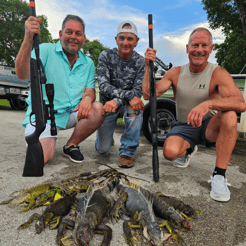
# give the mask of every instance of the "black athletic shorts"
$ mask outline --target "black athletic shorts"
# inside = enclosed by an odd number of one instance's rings
[[[205,119],[207,120],[202,121],[202,125],[199,127],[194,127],[191,125],[186,124],[188,123],[184,123],[177,121],[172,121],[171,124],[171,129],[168,134],[167,137],[174,136],[179,136],[181,137],[190,143],[192,151],[194,149],[195,145],[201,144],[206,146],[207,147],[214,147],[215,145],[215,143],[208,142],[205,137],[205,133],[207,126],[211,119],[211,118]]]

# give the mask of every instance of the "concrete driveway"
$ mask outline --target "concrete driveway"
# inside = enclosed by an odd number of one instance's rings
[[[153,182],[152,159],[152,147],[141,134],[140,146],[134,158],[135,166],[129,170],[121,169],[125,174],[131,176],[130,180],[138,180],[141,185],[153,191],[160,191],[166,195],[175,196],[196,209],[202,210],[197,219],[190,222],[193,228],[191,232],[179,232],[183,237],[187,245],[207,245],[211,246],[228,245],[246,245],[246,141],[238,141],[230,161],[226,175],[230,184],[231,200],[226,203],[215,202],[209,197],[210,187],[209,180],[214,168],[215,160],[215,148],[207,149],[201,146],[188,167],[184,169],[173,167],[172,163],[164,159],[161,147],[159,151],[160,179],[158,183]],[[115,144],[111,149],[111,154],[107,156],[102,156],[96,153],[94,147],[95,133],[80,145],[81,150],[85,157],[84,163],[79,165],[71,162],[66,158],[62,156],[62,147],[73,130],[60,131],[56,146],[56,153],[54,159],[44,166],[44,177],[22,177],[23,167],[25,160],[25,148],[24,129],[21,125],[24,118],[25,112],[0,108],[1,119],[0,123],[1,135],[0,141],[1,145],[0,172],[0,202],[12,198],[14,192],[23,189],[27,189],[47,181],[56,181],[76,175],[80,171],[97,171],[105,168],[102,164],[107,164],[114,168],[118,168],[118,151],[120,144],[120,137],[124,128],[118,125],[114,136]],[[29,228],[19,231],[17,230],[18,226],[28,220],[35,210],[24,213],[17,213],[21,208],[11,208],[4,204],[0,208],[0,246],[55,246],[56,230],[47,229],[39,235],[35,233],[34,222]],[[122,221],[113,225],[113,239],[110,245],[126,245],[122,228]],[[91,245],[100,245],[102,237],[96,235]],[[171,240],[164,245],[178,245],[175,241]],[[40,212],[45,208],[37,208],[34,212]]]

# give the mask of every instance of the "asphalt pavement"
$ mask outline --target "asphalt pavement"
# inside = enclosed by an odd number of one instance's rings
[[[190,221],[193,230],[187,233],[178,231],[183,237],[186,245],[207,245],[211,246],[228,245],[246,245],[246,158],[246,141],[238,140],[232,155],[226,174],[228,181],[231,185],[229,188],[231,192],[231,200],[225,203],[213,201],[210,197],[210,185],[208,181],[214,169],[216,154],[215,148],[206,149],[202,146],[198,146],[198,151],[187,168],[183,169],[174,167],[171,162],[166,160],[163,156],[161,147],[158,151],[159,157],[159,182],[155,183],[153,179],[152,162],[152,147],[141,133],[140,145],[134,159],[135,166],[130,169],[119,169],[127,175],[130,180],[136,180],[144,187],[154,192],[159,191],[167,195],[176,197],[192,207],[201,211],[196,220]],[[117,125],[114,136],[115,144],[111,149],[110,155],[104,156],[97,154],[94,147],[95,133],[79,145],[85,157],[84,164],[74,164],[62,155],[62,148],[71,134],[73,130],[60,131],[56,145],[56,153],[54,158],[45,165],[43,177],[22,177],[25,155],[25,147],[24,129],[21,125],[24,118],[25,112],[0,108],[1,119],[0,123],[1,135],[0,141],[1,145],[0,172],[0,201],[7,200],[16,195],[16,191],[27,189],[44,182],[55,182],[75,175],[82,171],[96,171],[104,169],[106,164],[114,168],[118,168],[120,137],[124,129],[124,126]],[[34,212],[42,212],[44,207],[22,213],[17,212],[22,208],[10,208],[6,205],[0,205],[0,246],[55,246],[56,230],[45,229],[40,235],[35,233],[34,222],[30,227],[23,230],[16,230],[20,225],[28,220]],[[113,230],[112,246],[126,245],[122,228],[122,220],[113,225],[109,224]],[[91,246],[100,245],[102,236],[94,235]],[[175,241],[171,240],[164,245],[178,245]]]

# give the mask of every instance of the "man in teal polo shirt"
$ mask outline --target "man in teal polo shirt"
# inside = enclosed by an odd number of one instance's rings
[[[60,41],[55,44],[47,43],[40,45],[40,58],[43,63],[48,83],[54,84],[54,107],[58,112],[55,116],[56,123],[58,131],[75,127],[72,135],[63,148],[63,154],[72,161],[78,163],[83,162],[84,158],[79,149],[79,144],[96,130],[101,124],[104,119],[104,111],[100,102],[95,102],[95,68],[92,60],[84,55],[81,48],[86,39],[84,32],[85,28],[83,20],[80,17],[72,15],[67,15],[62,24],[62,29],[59,33]],[[35,58],[35,52],[31,51],[32,47],[33,37],[35,33],[40,34],[40,25],[41,19],[30,16],[25,24],[25,36],[21,47],[16,59],[16,73],[18,78],[25,79],[30,78],[30,57]],[[50,131],[50,122],[47,122],[45,130],[40,136],[40,140],[44,154],[44,164],[53,157],[55,152],[55,142],[58,136],[51,136]],[[32,133],[35,129],[32,122],[36,121],[32,116],[30,120],[31,106],[31,98],[29,94],[27,101],[29,106],[22,126],[26,127],[25,134],[26,136]],[[45,88],[43,84],[43,98],[48,105],[48,100],[45,92]]]

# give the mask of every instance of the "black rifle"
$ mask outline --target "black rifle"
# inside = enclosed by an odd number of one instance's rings
[[[156,65],[161,67],[165,70],[168,70],[172,68],[173,64],[172,66],[172,62],[171,64],[170,62],[168,67],[162,60],[157,57],[156,56],[155,63],[158,64]]]
[[[43,150],[39,138],[40,134],[44,131],[46,125],[47,119],[51,119],[51,135],[57,135],[57,131],[56,127],[54,114],[58,112],[54,108],[53,102],[54,96],[54,84],[46,84],[46,78],[44,68],[42,63],[39,57],[39,43],[38,36],[36,33],[33,38],[33,46],[35,51],[36,59],[31,58],[30,62],[31,82],[31,92],[32,112],[30,115],[30,123],[31,121],[31,116],[35,114],[35,131],[30,135],[26,137],[26,141],[28,145],[26,156],[25,164],[23,172],[23,176],[26,177],[30,176],[31,177],[43,176],[44,159]],[[43,98],[42,84],[45,84],[46,93],[49,101],[49,105],[45,105]],[[35,6],[35,0],[30,0],[30,4],[31,16],[36,17]]]
[[[155,73],[154,64],[151,60],[150,63],[150,70],[151,68],[149,79],[150,77],[150,101],[151,121],[151,128],[152,138],[153,154],[152,158],[153,174],[154,181],[157,182],[159,181],[159,167],[158,152],[157,127],[157,121],[156,100],[156,92],[155,77]],[[148,16],[148,20],[149,40],[149,47],[153,49],[153,29],[152,16],[150,13]]]

